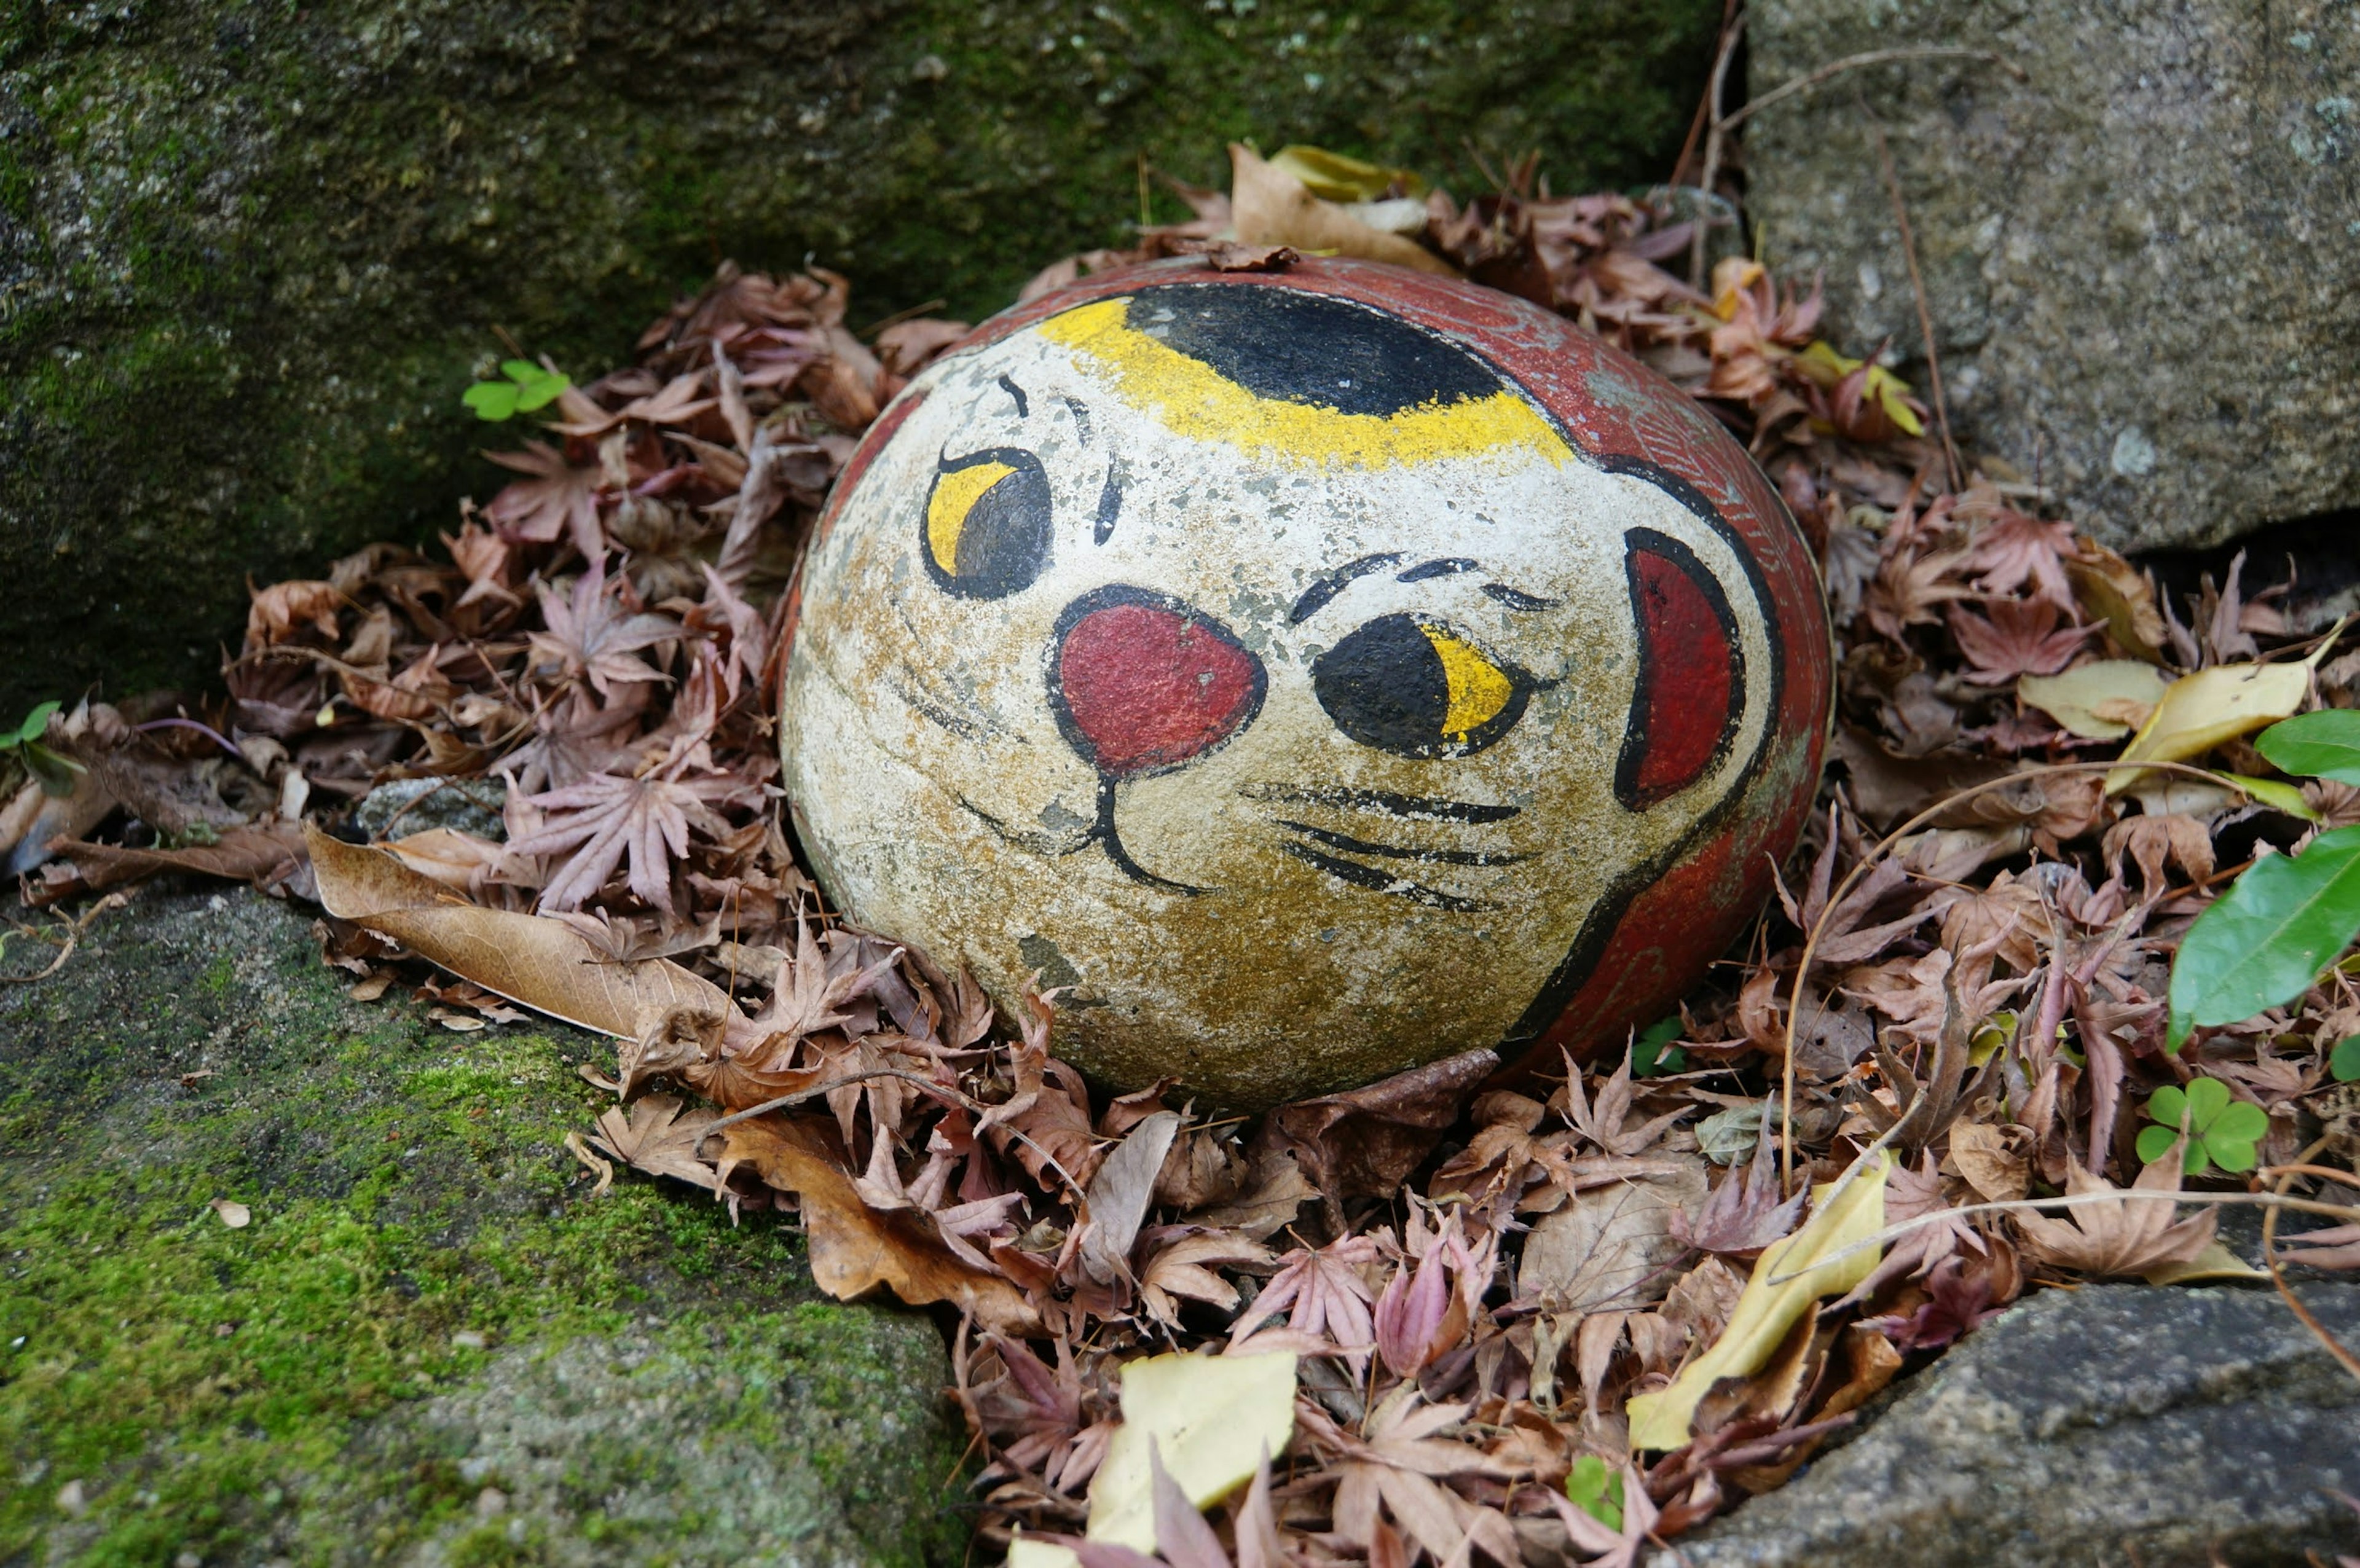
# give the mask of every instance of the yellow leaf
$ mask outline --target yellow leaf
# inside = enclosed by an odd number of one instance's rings
[[[1240,1356],[1174,1354],[1131,1361],[1122,1367],[1120,1403],[1123,1419],[1092,1482],[1087,1538],[1151,1552],[1156,1550],[1149,1448],[1152,1439],[1166,1470],[1196,1507],[1204,1508],[1250,1481],[1265,1452],[1276,1457],[1292,1435],[1296,1359],[1292,1352]]]
[[[2192,672],[2172,682],[2120,756],[2124,763],[2180,761],[2204,755],[2214,747],[2296,713],[2308,694],[2311,665],[2305,663],[2252,664],[2217,667]],[[2104,789],[2108,796],[2118,794],[2140,776],[2137,768],[2121,768],[2108,774]]]
[[[1866,379],[1866,391],[1877,400],[1895,425],[1909,435],[1916,436],[1924,434],[1923,424],[1907,400],[1910,387],[1879,365],[1871,367]]]
[[[1794,361],[1795,365],[1813,382],[1823,388],[1831,388],[1861,365],[1863,362],[1842,355],[1823,340],[1814,340]]]
[[[1458,277],[1457,269],[1409,238],[1371,228],[1343,207],[1317,197],[1297,178],[1262,159],[1242,145],[1232,144],[1232,215],[1238,239],[1246,245],[1285,245],[1299,251],[1330,253],[1389,263],[1438,275]]]
[[[1890,1168],[1890,1154],[1878,1149],[1837,1181],[1814,1189],[1814,1212],[1798,1232],[1764,1250],[1720,1338],[1685,1368],[1667,1388],[1632,1399],[1627,1406],[1632,1450],[1670,1450],[1686,1445],[1698,1401],[1721,1378],[1748,1376],[1760,1369],[1816,1299],[1851,1290],[1874,1269],[1882,1248],[1867,1246],[1846,1257],[1819,1261],[1876,1234],[1884,1225],[1885,1181]]]
[[[1043,1541],[1025,1535],[1021,1529],[1011,1539],[1005,1568],[1078,1568],[1080,1560],[1072,1548],[1058,1543]]]
[[[2269,1274],[2245,1262],[2216,1238],[2187,1262],[2166,1262],[2145,1273],[2143,1279],[2152,1286],[2200,1282],[2225,1279],[2268,1281]]]
[[[1377,165],[1323,149],[1300,144],[1285,147],[1267,161],[1270,167],[1297,179],[1314,196],[1341,204],[1371,201],[1385,197],[1398,180],[1408,196],[1423,195],[1426,183],[1413,171]]]
[[[2267,779],[2222,770],[2219,776],[2240,787],[2259,803],[2301,820],[2316,823],[2325,822],[2324,816],[2310,804],[2298,787],[2285,779]]]
[[[2052,676],[2027,675],[2018,681],[2018,696],[2026,703],[2047,713],[2070,733],[2087,739],[2120,740],[2159,702],[2170,681],[2150,664],[2132,659],[2090,662]],[[2138,722],[2123,722],[2114,704],[2134,704],[2140,712]]]
[[[1738,309],[1741,295],[1765,277],[1765,269],[1758,263],[1741,256],[1726,256],[1715,265],[1712,275],[1713,292],[1712,313],[1722,321],[1733,321]]]

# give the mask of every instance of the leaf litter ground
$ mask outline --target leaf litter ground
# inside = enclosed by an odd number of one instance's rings
[[[1051,1052],[1054,994],[1000,1018],[968,977],[831,917],[782,831],[774,725],[785,589],[800,545],[864,427],[965,326],[923,317],[851,332],[844,278],[722,272],[647,330],[635,365],[583,386],[519,360],[486,418],[539,408],[546,428],[495,459],[517,476],[426,554],[382,545],[259,592],[221,695],[85,704],[9,738],[0,839],[34,906],[58,906],[170,870],[238,878],[321,904],[322,953],[366,999],[401,984],[462,1032],[544,1012],[617,1038],[616,1106],[569,1143],[601,1193],[623,1166],[800,1219],[822,1288],[940,1307],[977,1452],[983,1531],[1029,1563],[1218,1564],[1622,1563],[1789,1475],[1880,1389],[2035,1287],[2082,1279],[2258,1277],[2215,1236],[2216,1202],[2285,1202],[2328,1218],[2293,1255],[2318,1267],[2360,1267],[2352,1169],[2360,1150],[2360,969],[2334,941],[2289,1002],[2174,1019],[2171,960],[2193,922],[2250,862],[2272,870],[2360,819],[2339,728],[2247,738],[2273,718],[2360,706],[2360,656],[2288,621],[2284,588],[2246,593],[2240,563],[2179,606],[2016,474],[1956,463],[1907,386],[1819,338],[1819,300],[1734,257],[1693,288],[1664,265],[1699,252],[1694,227],[1625,196],[1551,197],[1524,165],[1466,208],[1399,175],[1297,148],[1266,161],[1239,148],[1231,194],[1183,189],[1196,218],[1049,267],[1026,290],[1159,256],[1273,269],[1316,247],[1458,273],[1541,302],[1641,356],[1726,422],[1772,474],[1819,557],[1839,637],[1840,710],[1820,808],[1776,901],[1707,985],[1628,1049],[1515,1082],[1483,1051],[1242,1122],[1203,1116],[1175,1081],[1109,1098]],[[79,924],[19,931],[69,955]]]

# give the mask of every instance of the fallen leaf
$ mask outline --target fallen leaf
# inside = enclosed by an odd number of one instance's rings
[[[1264,1454],[1281,1454],[1293,1435],[1297,1358],[1293,1353],[1218,1356],[1174,1354],[1134,1360],[1122,1365],[1120,1399],[1122,1418],[1091,1485],[1087,1538],[1151,1552],[1156,1548],[1150,1443],[1190,1503],[1201,1509],[1251,1481]]]
[[[210,1206],[226,1226],[232,1229],[246,1229],[251,1223],[252,1215],[247,1206],[233,1200],[216,1198],[210,1201]]]
[[[2028,1161],[2012,1149],[2006,1132],[1992,1125],[1961,1120],[1950,1129],[1950,1158],[1961,1175],[1987,1202],[2009,1202],[2024,1198],[2029,1190],[2030,1170]]]
[[[2144,1272],[2143,1277],[2151,1286],[2231,1280],[2266,1281],[2270,1279],[2268,1272],[2248,1264],[2216,1238],[2186,1262],[2167,1262]]]
[[[2068,1209],[2060,1219],[2025,1212],[2013,1216],[2036,1258],[2060,1267],[2098,1276],[2140,1276],[2169,1265],[2193,1262],[2214,1240],[2218,1214],[2210,1208],[2175,1224],[2176,1204],[2156,1198],[2092,1203]],[[2133,1184],[2133,1192],[2177,1193],[2180,1190],[2183,1161],[2176,1154],[2146,1166]],[[2065,1172],[2068,1196],[2114,1193],[2123,1190],[2070,1162]]]
[[[304,856],[304,840],[294,823],[275,822],[265,826],[236,826],[223,831],[214,843],[169,850],[128,847],[63,839],[50,844],[50,855],[70,859],[80,872],[85,890],[96,891],[161,873],[175,872],[208,876],[268,887],[286,881],[299,869]]]
[[[1606,1308],[1633,1310],[1662,1299],[1671,1282],[1670,1266],[1688,1249],[1672,1232],[1672,1217],[1705,1200],[1708,1183],[1701,1162],[1683,1161],[1676,1176],[1634,1180],[1578,1192],[1561,1207],[1542,1218],[1526,1239],[1516,1289],[1519,1296],[1543,1295],[1551,1301],[1551,1310],[1578,1314]]]
[[[1159,1171],[1181,1124],[1177,1114],[1162,1110],[1143,1119],[1101,1162],[1087,1187],[1088,1227],[1080,1245],[1085,1269],[1100,1283],[1109,1283],[1128,1273],[1128,1257],[1148,1209]]]
[[[2166,676],[2150,664],[2136,660],[2101,660],[2078,666],[2055,675],[2026,675],[2017,683],[2020,700],[2049,713],[2071,734],[2088,739],[2120,740],[2144,724],[2170,684]]]
[[[527,1007],[595,1031],[637,1041],[675,1019],[716,1030],[736,1009],[724,990],[666,959],[611,964],[580,932],[556,920],[478,907],[382,851],[345,844],[307,824],[303,832],[327,912],[401,943],[447,970]]]
[[[832,1144],[825,1124],[772,1114],[724,1127],[723,1174],[738,1163],[749,1164],[768,1185],[797,1195],[809,1242],[809,1260],[814,1283],[835,1299],[853,1301],[882,1286],[909,1306],[951,1302],[989,1329],[1018,1335],[1039,1333],[1039,1321],[1022,1293],[1008,1279],[982,1271],[955,1257],[931,1229],[931,1223],[909,1209],[880,1213],[864,1203],[846,1172],[847,1160]]]
[[[1821,1261],[1883,1229],[1885,1188],[1891,1156],[1881,1149],[1863,1157],[1838,1181],[1815,1188],[1813,1211],[1799,1231],[1764,1251],[1727,1324],[1710,1348],[1690,1361],[1668,1388],[1631,1399],[1627,1409],[1632,1449],[1676,1450],[1689,1442],[1691,1420],[1700,1399],[1721,1378],[1750,1375],[1765,1365],[1796,1323],[1819,1297],[1844,1292],[1874,1269],[1879,1250],[1872,1246],[1831,1261]]]
[[[2218,666],[2195,671],[2171,683],[2120,756],[2124,763],[2180,761],[2204,755],[2214,747],[2294,714],[2309,693],[2312,664],[2306,662]],[[2139,777],[2139,769],[2125,767],[2108,774],[2104,791],[2113,796],[2126,789]]]
[[[1293,175],[1268,163],[1242,144],[1231,144],[1233,219],[1239,241],[1248,245],[1285,245],[1306,252],[1322,252],[1383,262],[1442,276],[1459,277],[1458,269],[1408,238],[1370,227],[1337,203],[1321,200]]]
[[[715,1192],[719,1186],[714,1164],[697,1154],[715,1113],[701,1107],[684,1110],[683,1101],[670,1094],[650,1094],[628,1107],[611,1106],[601,1115],[592,1141],[609,1155],[650,1174],[670,1177]]]

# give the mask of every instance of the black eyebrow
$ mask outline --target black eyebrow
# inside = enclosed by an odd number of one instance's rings
[[[1515,805],[1457,801],[1446,799],[1410,796],[1382,790],[1247,784],[1238,793],[1253,800],[1368,809],[1406,818],[1479,822],[1503,822],[1520,814],[1522,808]]]
[[[1094,530],[1094,544],[1104,545],[1116,527],[1122,498],[1122,490],[1114,473],[1110,468],[1100,495]]]
[[[1487,583],[1480,589],[1483,593],[1511,610],[1524,612],[1536,611],[1557,607],[1563,600],[1529,594],[1497,583]]]
[[[1380,844],[1297,822],[1281,819],[1277,825],[1301,833],[1319,844],[1351,853],[1434,864],[1472,866],[1489,866],[1513,864],[1532,858],[1527,854],[1419,848]]]
[[[1029,418],[1029,401],[1026,394],[1006,373],[997,377],[997,384],[1010,394],[1015,402],[1017,412],[1020,418]]]
[[[1325,574],[1312,583],[1296,601],[1289,615],[1288,625],[1298,625],[1330,602],[1357,578],[1396,563],[1403,558],[1399,551],[1361,557]]]
[[[1429,561],[1398,573],[1395,581],[1404,583],[1416,583],[1438,577],[1453,575],[1477,569],[1479,563],[1468,558],[1447,558]]]

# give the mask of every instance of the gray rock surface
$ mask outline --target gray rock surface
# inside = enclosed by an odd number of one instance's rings
[[[2360,1388],[2269,1290],[2094,1286],[2038,1293],[1959,1344],[1912,1381],[1852,1442],[1820,1456],[1786,1485],[1677,1543],[1693,1568],[1968,1568],[1997,1563],[2025,1568],[2303,1564],[2305,1549],[2360,1554],[2360,1516],[2330,1492],[2360,1495]],[[2360,1343],[2360,1285],[2311,1284],[2298,1288],[2313,1312],[2346,1344]],[[1680,1559],[1658,1552],[1650,1568],[1669,1568]]]
[[[2271,521],[2360,506],[2360,9],[2343,0],[1765,0],[1753,8],[1751,89],[1754,94],[1862,51],[1947,46],[1994,50],[2020,67],[2023,82],[1984,61],[1924,59],[1854,71],[1761,112],[1748,129],[1749,204],[1781,272],[1825,272],[1832,321],[1841,336],[1866,348],[1885,338],[1915,362],[1923,353],[1914,298],[1873,130],[1884,126],[1907,202],[1958,433],[2058,490],[2091,530],[2121,548],[2212,545]],[[1922,363],[1905,372],[1925,391]]]
[[[1139,211],[1141,158],[1197,182],[1225,181],[1227,140],[1306,141],[1404,163],[1479,189],[1470,140],[1496,168],[1537,147],[1558,190],[1662,179],[1700,88],[1718,0],[1395,0],[1323,7],[1240,0],[357,0],[309,7],[224,0],[13,1],[0,6],[0,723],[103,677],[111,695],[205,679],[244,618],[244,580],[316,574],[326,560],[374,539],[421,541],[455,524],[455,497],[504,477],[472,454],[494,431],[461,408],[464,387],[502,357],[496,327],[582,378],[623,361],[643,325],[725,257],[775,270],[816,261],[853,278],[855,328],[935,299],[970,321],[1006,303],[1031,271],[1071,250],[1119,241]]]
[[[448,1031],[397,993],[366,1007],[347,1000],[315,955],[306,916],[253,895],[148,889],[130,910],[104,915],[55,978],[0,989],[0,1563],[429,1564],[572,1568],[642,1563],[949,1568],[967,1546],[957,1470],[964,1442],[940,1331],[925,1315],[816,1298],[792,1227],[772,1214],[730,1216],[703,1194],[626,1174],[604,1196],[561,1143],[607,1099],[575,1077],[573,1062],[612,1060],[605,1042],[552,1025]],[[0,973],[26,974],[53,950],[18,939]],[[242,1205],[248,1224],[231,1225],[213,1201]]]

